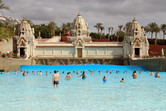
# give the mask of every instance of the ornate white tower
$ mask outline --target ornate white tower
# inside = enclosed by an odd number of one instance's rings
[[[132,22],[126,29],[126,33],[123,43],[124,55],[125,59],[127,57],[139,57],[148,56],[149,45],[146,35],[145,37],[144,28],[141,28],[140,24],[136,21],[136,18],[134,18]]]
[[[23,18],[23,19],[20,24],[17,28],[15,32],[16,36],[15,36],[17,40],[17,44],[18,56],[20,57],[24,57],[29,58],[33,56],[34,54],[34,44],[35,40],[34,33],[34,29],[32,29],[30,25],[26,20],[26,18]]]
[[[68,37],[68,41],[73,42],[78,39],[81,39],[86,42],[90,42],[91,41],[91,37],[89,36],[90,32],[88,28],[87,22],[86,24],[85,22],[81,15],[80,14],[79,12],[77,16],[78,17],[76,17],[71,25],[70,36]]]

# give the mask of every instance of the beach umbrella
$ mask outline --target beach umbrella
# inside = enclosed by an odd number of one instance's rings
[[[164,55],[164,51],[162,47],[161,52],[163,57]]]

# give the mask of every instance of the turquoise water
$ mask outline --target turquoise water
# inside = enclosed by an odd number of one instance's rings
[[[65,65],[58,66],[54,66],[32,65],[30,66],[23,66],[18,70],[16,76],[13,71],[8,75],[4,74],[0,74],[0,111],[46,111],[44,110],[50,111],[54,110],[61,111],[115,111],[152,111],[165,111],[166,107],[166,72],[159,72],[160,78],[155,78],[149,74],[150,72],[147,73],[146,69],[144,67],[136,66],[126,66],[104,65],[73,65],[63,66]],[[52,76],[54,70],[58,70],[60,74],[60,83],[58,88],[52,87]],[[84,70],[87,76],[87,80],[83,80],[74,73],[72,73],[78,69],[80,74]],[[20,70],[32,72],[35,71],[36,73],[35,75],[31,73],[24,77],[20,73]],[[71,72],[72,80],[68,81],[64,79],[67,72]],[[138,79],[132,79],[132,73],[135,69],[138,75]],[[108,82],[104,83],[102,80],[103,76],[106,76]],[[126,82],[124,83],[120,83],[121,78],[124,78]],[[88,70],[95,70],[92,76]],[[37,75],[37,70],[38,71],[42,71],[42,75]],[[48,71],[49,75],[45,77],[46,70]],[[113,73],[106,73],[107,69]],[[115,71],[119,70],[118,75]],[[127,73],[123,73],[126,69]],[[99,74],[99,69],[102,74]],[[140,70],[143,73],[139,74]],[[64,74],[61,73],[64,71]]]

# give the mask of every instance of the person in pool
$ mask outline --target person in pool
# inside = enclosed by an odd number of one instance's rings
[[[122,80],[119,82],[125,82],[123,77]]]
[[[154,74],[154,72],[152,70],[151,73],[152,77]]]
[[[83,73],[79,76],[77,77],[81,77],[81,75],[83,80],[85,80],[87,77],[85,74],[84,70]]]
[[[71,80],[71,77],[70,72],[68,72],[64,80],[67,79],[67,80]]]
[[[107,80],[105,76],[103,77],[103,81],[105,84]]]
[[[157,71],[155,74],[156,79],[157,78],[161,78],[161,77],[158,73]]]
[[[79,73],[78,69],[76,72],[77,76]]]
[[[102,74],[100,70],[99,69],[99,74]]]
[[[45,76],[48,76],[48,73],[47,70]]]
[[[87,71],[91,72],[91,75],[93,75],[94,69],[93,71],[89,70]]]
[[[55,70],[52,78],[52,83],[54,87],[58,87],[59,85],[59,72]]]
[[[132,75],[134,80],[135,79],[137,78],[137,74],[135,70]]]
[[[26,76],[25,71],[23,72],[23,76]]]

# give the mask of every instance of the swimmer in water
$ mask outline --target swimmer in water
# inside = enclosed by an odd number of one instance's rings
[[[42,75],[42,72],[40,71],[39,75]]]
[[[21,69],[21,74],[23,74],[22,70]]]
[[[155,74],[156,79],[157,78],[161,78],[161,77],[158,73],[157,71]]]
[[[76,72],[77,76],[79,73],[78,69]]]
[[[71,77],[70,72],[68,72],[64,80],[67,79],[67,80],[71,80]]]
[[[7,75],[10,74],[8,70],[6,73]]]
[[[127,73],[126,69],[124,72],[125,73]]]
[[[135,79],[137,78],[137,74],[135,70],[132,75],[134,80]]]
[[[154,74],[154,72],[152,70],[151,73],[152,77]]]
[[[37,75],[39,75],[39,72],[37,70]]]
[[[75,71],[72,72],[75,73]]]
[[[100,70],[99,69],[99,74],[102,74]]]
[[[141,71],[138,73],[141,74]]]
[[[35,71],[32,71],[33,74],[35,74]]]
[[[77,77],[82,77],[82,78],[84,81],[87,77],[85,74],[84,70],[83,73],[79,76]]]
[[[27,70],[27,75],[29,75],[29,72]]]
[[[111,75],[111,72],[110,73]]]
[[[91,72],[91,75],[93,75],[94,69],[93,71],[89,70],[87,71]]]
[[[119,82],[125,82],[123,77],[122,80]]]
[[[110,71],[108,70],[105,72],[108,73]]]
[[[23,76],[26,76],[25,71],[23,72]]]
[[[107,80],[105,76],[103,77],[103,81],[105,84]]]
[[[15,75],[17,75],[16,69],[15,71]]]
[[[48,76],[48,73],[47,70],[45,76]]]

